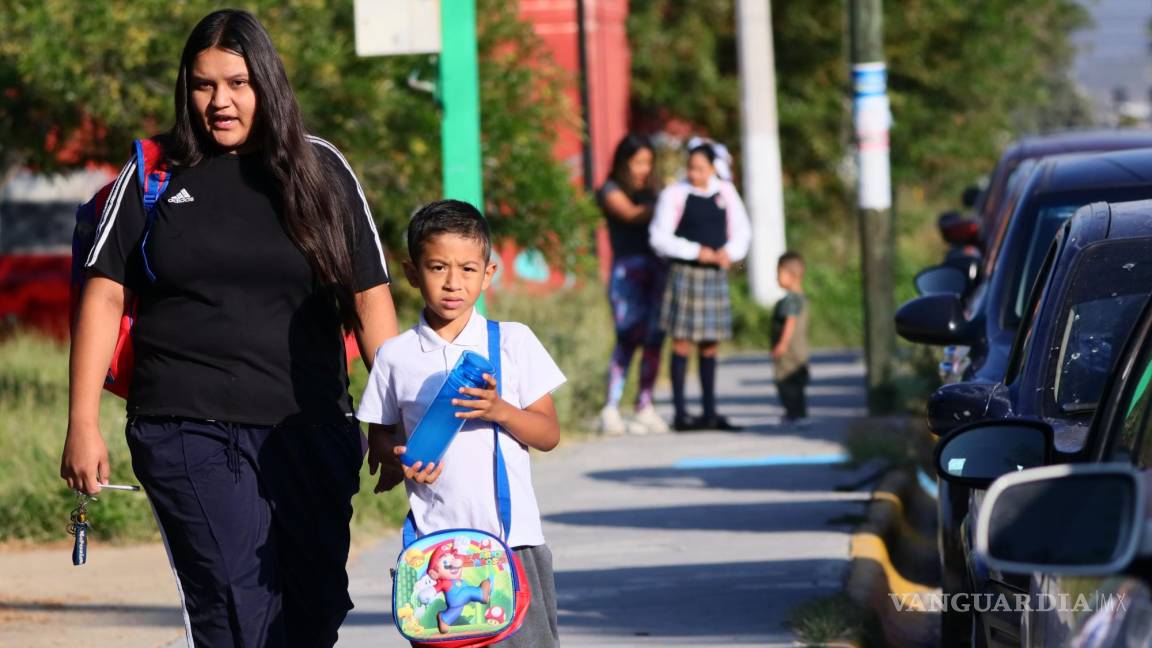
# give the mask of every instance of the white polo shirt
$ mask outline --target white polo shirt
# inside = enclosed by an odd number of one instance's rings
[[[427,324],[422,313],[418,325],[381,345],[356,415],[363,422],[402,426],[406,438],[413,431],[437,393],[445,377],[465,349],[488,356],[487,320],[473,309],[466,326],[452,343],[441,339]],[[494,489],[492,423],[479,419],[470,419],[455,438],[443,457],[444,469],[437,481],[430,485],[404,480],[419,535],[451,528],[478,528],[500,536]],[[501,397],[512,406],[523,409],[560,387],[567,379],[529,327],[515,322],[500,322]],[[539,511],[532,485],[528,448],[504,431],[500,432],[500,442],[508,473],[512,507],[512,530],[507,542],[510,547],[544,545]]]

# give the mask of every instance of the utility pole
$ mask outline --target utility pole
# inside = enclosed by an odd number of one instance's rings
[[[771,10],[771,0],[737,0],[736,16],[741,86],[741,106],[744,191],[752,227],[752,242],[749,254],[749,277],[752,296],[759,305],[768,306],[784,295],[777,282],[776,271],[778,258],[785,250],[785,233],[781,160],[779,144],[775,71]]]
[[[892,407],[887,392],[895,346],[893,276],[893,224],[891,211],[892,197],[889,152],[889,131],[891,120],[886,81],[886,67],[883,54],[883,19],[882,0],[849,0],[853,94],[853,110],[858,169],[857,214],[860,232],[865,334],[865,355],[869,409],[875,415]]]

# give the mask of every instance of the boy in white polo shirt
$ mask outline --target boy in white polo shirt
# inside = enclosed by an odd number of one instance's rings
[[[551,393],[567,380],[527,325],[511,322],[500,323],[501,391],[497,396],[495,378],[487,375],[488,389],[465,389],[453,403],[473,410],[460,416],[467,419],[439,464],[402,466],[397,458],[406,450],[402,442],[416,427],[439,388],[439,381],[466,349],[488,355],[487,321],[473,307],[491,280],[496,267],[490,260],[491,244],[487,223],[481,213],[468,203],[446,200],[428,204],[414,215],[407,229],[410,260],[403,265],[409,282],[420,291],[425,303],[418,325],[380,346],[356,417],[369,423],[369,464],[372,474],[382,471],[376,491],[388,490],[403,479],[418,534],[453,528],[475,528],[502,535],[494,496],[492,423],[500,425],[499,440],[507,469],[510,490],[512,524],[506,541],[521,560],[530,582],[532,600],[524,623],[512,637],[495,645],[540,648],[558,645],[557,617],[551,552],[545,544],[531,478],[528,447],[547,452],[558,444],[560,431]]]

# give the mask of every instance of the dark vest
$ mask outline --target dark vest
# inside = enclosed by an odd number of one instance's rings
[[[675,235],[713,249],[720,249],[728,242],[726,209],[717,203],[722,201],[719,193],[709,197],[703,197],[692,194],[687,197],[682,217],[675,231]]]

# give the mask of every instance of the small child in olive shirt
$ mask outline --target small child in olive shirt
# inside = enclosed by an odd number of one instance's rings
[[[805,265],[803,259],[797,252],[787,252],[779,258],[777,272],[779,284],[787,293],[775,306],[772,322],[772,352],[775,378],[778,394],[785,411],[782,423],[788,424],[800,422],[807,417],[807,408],[805,390],[809,380],[808,318],[809,314],[802,286]]]

